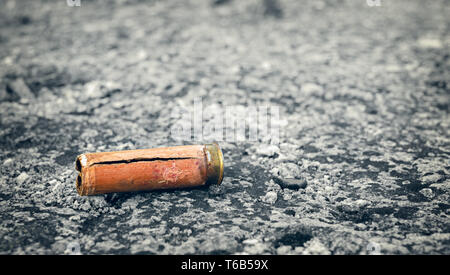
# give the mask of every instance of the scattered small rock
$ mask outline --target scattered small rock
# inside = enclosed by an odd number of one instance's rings
[[[244,239],[243,244],[250,245],[254,245],[258,243],[259,241],[256,239],[248,239],[246,240],[245,241]]]
[[[91,206],[89,202],[90,201],[86,201],[81,205],[81,209],[85,211],[88,211],[91,207]]]
[[[292,199],[292,194],[286,193],[284,193],[283,196],[283,200],[288,201]]]
[[[370,205],[370,202],[365,200],[360,199],[354,201],[350,199],[346,199],[338,204],[338,209],[339,209],[344,212],[350,213],[359,211],[364,208],[365,208]]]
[[[282,163],[273,168],[271,171],[274,176],[278,176],[282,178],[299,178],[301,174],[300,166],[294,163],[289,162],[287,163]]]
[[[14,161],[10,158],[9,158],[5,160],[4,159],[3,166],[5,167],[9,167],[13,162]]]
[[[438,183],[432,184],[429,186],[435,188],[445,191],[450,192],[450,181],[445,182],[445,181],[441,183]]]
[[[19,184],[23,184],[29,177],[29,175],[27,173],[23,172],[16,178],[16,182]]]
[[[274,145],[264,145],[257,148],[256,153],[261,156],[267,156],[269,157],[274,156],[274,155],[279,153],[279,147],[278,147]]]
[[[269,204],[274,204],[277,200],[277,193],[273,191],[269,191],[271,192],[267,192],[265,196],[261,197],[262,201]]]
[[[277,254],[280,255],[286,255],[291,253],[292,251],[292,247],[288,245],[284,245],[277,248]]]
[[[434,183],[438,181],[442,178],[442,175],[438,174],[439,173],[435,173],[433,174],[424,176],[421,178],[423,183],[426,184]]]
[[[308,95],[312,94],[321,95],[323,92],[323,88],[320,86],[316,84],[312,83],[306,83],[302,85],[301,92]]]
[[[48,183],[53,186],[52,191],[54,192],[58,190],[58,189],[62,184],[62,182],[55,180],[53,180]]]
[[[240,183],[241,186],[248,188],[248,187],[252,187],[253,185],[252,183],[244,180],[241,180]]]
[[[418,45],[423,48],[431,48],[438,49],[443,47],[443,46],[442,42],[438,39],[430,38],[422,38],[418,40]]]
[[[305,249],[303,252],[304,255],[330,255],[331,253],[328,248],[323,245],[319,240],[315,239],[314,239],[305,244]]]
[[[277,192],[281,190],[281,187],[277,184],[276,184],[272,179],[265,183],[265,184],[267,187],[267,192],[272,191]]]
[[[433,193],[432,189],[428,188],[423,188],[425,189],[422,189],[418,192],[420,193],[424,196],[430,199],[432,199],[434,197],[434,193]]]
[[[275,183],[276,183],[281,186],[282,189],[286,188],[294,190],[297,190],[301,188],[305,188],[307,186],[307,182],[306,179],[303,178],[299,179],[289,178],[285,179],[285,178],[274,177],[273,179]]]

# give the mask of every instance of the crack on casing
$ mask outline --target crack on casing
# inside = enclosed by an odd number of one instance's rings
[[[198,159],[194,157],[178,157],[180,158],[175,157],[173,158],[142,158],[126,160],[105,161],[101,162],[96,162],[91,164],[90,166],[99,165],[121,164],[133,163],[138,162],[144,162],[163,161],[179,160],[194,159]]]

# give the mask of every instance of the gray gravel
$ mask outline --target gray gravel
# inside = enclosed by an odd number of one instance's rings
[[[365,1],[81,1],[81,7],[68,7],[65,1],[5,1],[0,7],[0,254],[127,254],[131,253],[178,254],[367,254],[450,254],[450,137],[449,130],[450,6],[447,1],[381,1],[380,7],[369,7]],[[170,128],[176,121],[170,111],[180,105],[189,106],[198,95],[202,97],[204,106],[279,106],[283,125],[279,144],[268,146],[263,142],[219,142],[225,154],[225,177],[222,185],[199,189],[81,197],[76,193],[74,159],[79,153],[156,147],[182,144],[170,137]],[[300,180],[302,188],[284,188],[278,183],[280,179]]]

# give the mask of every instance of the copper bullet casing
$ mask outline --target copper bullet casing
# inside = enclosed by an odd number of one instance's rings
[[[128,192],[191,187],[209,184],[220,184],[223,178],[223,156],[218,144],[214,144],[182,146],[110,152],[89,153],[78,156],[76,160],[76,169],[80,172],[76,181],[76,187],[79,195],[92,195],[116,192]]]

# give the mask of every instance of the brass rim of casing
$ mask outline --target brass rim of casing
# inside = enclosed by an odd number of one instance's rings
[[[214,142],[214,143],[205,145],[205,155],[207,162],[207,174],[208,178],[207,180],[207,184],[217,184],[217,185],[221,184],[221,183],[223,179],[224,168],[224,164],[223,155],[218,143]],[[208,159],[207,152],[211,153],[210,154],[211,159]]]

